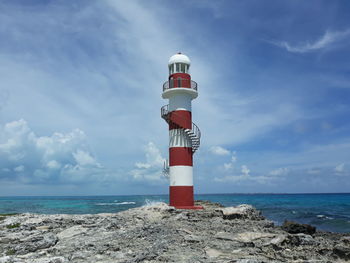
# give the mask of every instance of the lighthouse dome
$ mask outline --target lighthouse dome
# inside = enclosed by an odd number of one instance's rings
[[[170,57],[168,64],[169,70],[169,75],[171,75],[175,73],[184,73],[188,74],[189,72],[190,63],[191,63],[189,58],[185,55],[179,52],[179,53],[176,54]]]
[[[178,53],[170,57],[168,64],[170,65],[176,63],[184,63],[190,65],[191,62],[187,55],[181,53],[181,52]]]

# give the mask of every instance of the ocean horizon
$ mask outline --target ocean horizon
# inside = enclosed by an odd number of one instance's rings
[[[225,206],[235,206],[243,203],[252,205],[261,211],[266,218],[273,221],[277,225],[281,225],[284,220],[291,220],[316,226],[319,230],[343,233],[350,232],[350,193],[253,193],[233,193],[229,194],[195,194],[195,200],[206,200],[219,203]],[[6,196],[0,197],[0,214],[13,213],[65,214],[85,214],[108,213],[114,213],[158,202],[168,202],[168,195],[114,195],[80,196]]]

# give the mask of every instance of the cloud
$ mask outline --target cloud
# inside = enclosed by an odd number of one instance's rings
[[[273,176],[277,176],[286,175],[288,174],[289,170],[288,168],[277,168],[279,169],[272,170],[269,174]]]
[[[343,163],[336,165],[336,167],[334,169],[337,174],[342,174],[345,170],[345,163]]]
[[[215,176],[214,181],[219,182],[236,182],[241,181],[252,180],[252,178],[250,175],[250,170],[247,165],[242,165],[241,168],[241,174],[239,175],[232,175],[221,177],[216,177]]]
[[[321,169],[317,168],[309,168],[311,169],[307,169],[306,173],[312,175],[317,175],[321,173]]]
[[[153,142],[149,142],[144,148],[146,160],[146,162],[136,162],[135,165],[136,169],[130,170],[130,174],[134,180],[139,181],[147,181],[152,183],[157,182],[165,182],[165,178],[162,173],[163,166],[166,159],[162,157],[161,152],[156,146]]]
[[[231,157],[230,162],[226,163],[223,164],[223,167],[224,171],[232,170],[234,168],[234,164],[235,164],[237,160],[237,156],[236,151],[231,152],[225,149],[223,150],[227,151],[230,155],[231,153]],[[226,153],[225,154],[226,156]]]
[[[241,168],[242,175],[246,177],[250,177],[249,176],[250,171],[246,165],[242,165]]]
[[[0,128],[0,167],[3,167],[0,171],[0,180],[18,180],[27,183],[51,183],[55,182],[68,183],[98,180],[97,175],[103,180],[106,171],[96,159],[89,149],[86,136],[83,131],[76,129],[68,133],[60,133],[56,132],[50,136],[37,136],[30,128],[25,120],[21,120],[10,122]]]
[[[15,172],[23,172],[24,170],[24,166],[22,165],[18,166],[13,169]]]
[[[216,155],[229,155],[230,153],[230,151],[220,146],[213,146],[210,148],[210,152]]]
[[[247,186],[248,185],[257,183],[265,185],[269,184],[272,185],[273,183],[286,178],[282,178],[281,175],[285,175],[289,173],[289,169],[287,168],[279,168],[270,172],[269,174],[265,175],[251,175],[250,172],[251,172],[247,165],[241,165],[240,172],[240,174],[236,175],[234,174],[232,175],[228,175],[220,177],[216,177],[215,176],[214,181],[222,183],[231,182],[237,183],[240,182],[245,182]],[[233,171],[233,173],[238,173],[238,171]]]
[[[294,46],[285,41],[275,42],[270,42],[282,48],[284,48],[288,51],[294,53],[304,53],[331,47],[334,44],[345,39],[346,37],[350,36],[350,29],[343,31],[326,31],[324,35],[314,42],[308,42]]]

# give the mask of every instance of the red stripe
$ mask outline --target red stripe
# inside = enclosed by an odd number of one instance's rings
[[[179,207],[189,207],[194,206],[193,186],[170,186],[169,189],[170,206]]]
[[[173,147],[169,148],[169,165],[171,166],[182,165],[189,166],[193,166],[193,157],[192,148],[190,147]]]
[[[177,129],[181,128],[190,129],[192,128],[192,122],[191,113],[190,111],[182,110],[176,110],[178,111],[173,111],[169,113],[169,119],[170,121],[169,126],[169,130],[173,129]]]
[[[179,78],[186,79],[190,80],[191,78],[191,76],[187,73],[175,73],[169,76],[169,80],[171,79],[175,79]]]
[[[191,88],[191,77],[189,74],[185,73],[176,73],[169,76],[169,82],[170,88]]]

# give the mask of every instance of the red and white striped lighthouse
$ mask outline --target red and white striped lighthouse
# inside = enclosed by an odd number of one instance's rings
[[[177,53],[171,57],[168,64],[169,70],[169,76],[168,81],[164,83],[162,97],[164,99],[169,99],[169,104],[161,107],[161,116],[169,125],[169,159],[164,166],[164,174],[168,176],[170,180],[169,194],[170,198],[170,205],[180,209],[201,209],[201,206],[194,206],[193,169],[193,153],[199,148],[200,142],[200,129],[192,122],[191,105],[191,101],[198,96],[197,82],[192,81],[189,72],[190,64],[190,60],[185,54]]]

